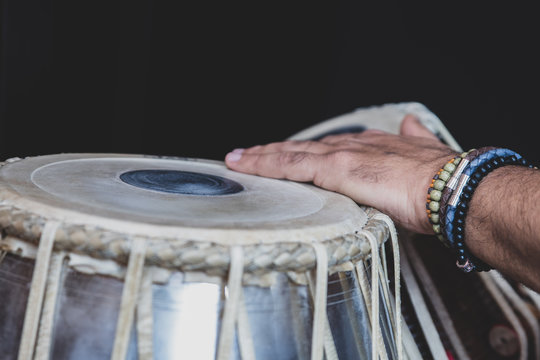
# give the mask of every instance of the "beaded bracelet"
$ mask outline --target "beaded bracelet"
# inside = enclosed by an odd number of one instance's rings
[[[446,210],[448,202],[453,192],[456,188],[458,184],[459,179],[466,167],[470,162],[475,157],[495,148],[493,147],[484,147],[480,149],[472,149],[468,151],[461,154],[463,160],[456,169],[451,177],[446,184],[441,197],[441,204],[439,212],[441,229],[446,226]],[[453,244],[449,244],[446,246],[452,247]]]
[[[456,156],[448,161],[437,173],[433,178],[427,193],[426,211],[430,222],[435,233],[439,240],[448,247],[450,247],[443,235],[440,223],[440,217],[439,213],[441,197],[442,197],[442,192],[447,182],[451,177],[462,158],[462,156]]]
[[[526,166],[532,168],[530,164],[518,154],[511,150],[499,148],[486,147],[478,150],[470,151],[468,155],[463,159],[462,164],[464,164],[461,169],[457,169],[454,173],[457,179],[457,184],[450,184],[449,188],[456,186],[446,204],[446,210],[443,229],[442,232],[452,248],[456,250],[458,258],[456,265],[465,272],[478,271],[486,271],[492,268],[475,257],[469,252],[464,242],[465,221],[468,209],[469,203],[475,190],[482,179],[492,171],[502,166],[513,165],[517,165]]]

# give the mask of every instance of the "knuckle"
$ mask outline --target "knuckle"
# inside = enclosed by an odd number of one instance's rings
[[[303,152],[284,152],[279,155],[278,160],[281,165],[292,165],[297,164],[301,162],[307,157],[307,153]]]
[[[297,140],[287,140],[283,142],[279,148],[280,149],[284,151],[292,151],[292,149],[294,149],[298,147],[301,142]]]

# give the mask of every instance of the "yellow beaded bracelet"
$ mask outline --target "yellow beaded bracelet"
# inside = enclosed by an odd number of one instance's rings
[[[441,168],[433,178],[427,192],[427,197],[426,210],[429,220],[436,235],[440,241],[448,247],[449,246],[442,233],[441,229],[439,216],[440,202],[442,196],[442,192],[447,182],[451,177],[457,166],[466,153],[464,153],[451,159]]]

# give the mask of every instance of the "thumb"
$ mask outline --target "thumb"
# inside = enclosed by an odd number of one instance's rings
[[[401,135],[422,137],[434,139],[438,139],[436,135],[423,125],[416,116],[409,114],[404,117],[401,124],[400,131]]]

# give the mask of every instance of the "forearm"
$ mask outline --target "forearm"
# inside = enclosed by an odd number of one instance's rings
[[[465,235],[466,244],[472,253],[501,272],[540,292],[540,171],[522,167],[508,166],[497,169],[483,179],[477,188],[471,200],[466,222]]]

